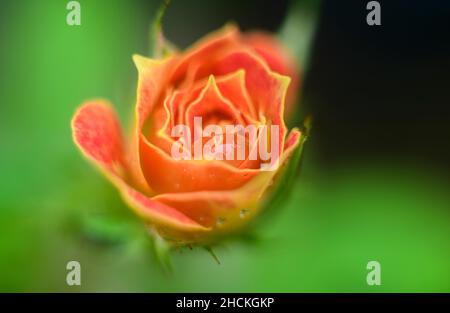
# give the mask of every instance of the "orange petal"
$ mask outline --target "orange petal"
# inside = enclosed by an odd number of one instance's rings
[[[118,177],[125,178],[126,167],[124,157],[123,142],[120,125],[116,115],[110,104],[104,100],[93,100],[85,103],[77,110],[72,120],[72,133],[75,142],[86,157],[93,161],[103,169]]]
[[[220,114],[220,116],[227,116],[232,124],[244,125],[244,123],[239,112],[229,100],[224,98],[217,86],[214,76],[211,75],[206,85],[203,89],[198,98],[188,105],[185,114],[185,120],[189,129],[194,130],[194,117],[203,117],[209,114],[214,113]]]
[[[175,126],[174,121],[174,115],[186,115],[187,125],[192,127],[193,121],[193,117],[208,115],[208,112],[219,112],[219,114],[229,116],[230,124],[234,125],[237,124],[245,127],[248,124],[259,125],[262,123],[254,120],[250,115],[249,109],[252,105],[245,88],[245,73],[241,70],[225,76],[221,76],[217,80],[211,76],[207,81],[203,80],[199,81],[180,91],[170,92],[164,101],[164,108],[159,108],[149,117],[147,125],[149,125],[144,134],[148,140],[168,154],[171,154],[171,148],[175,141],[171,136],[171,129]],[[245,168],[257,168],[260,162],[258,158],[257,160],[247,160]],[[223,161],[243,169],[242,160],[225,160]],[[241,105],[237,106],[229,100],[230,98]],[[247,142],[246,153],[247,157],[250,154],[248,150],[249,148]],[[228,97],[222,95],[221,89],[227,93]],[[185,117],[180,120],[184,123]],[[187,110],[183,113],[187,105]]]
[[[198,236],[203,233],[211,231],[209,229],[196,222],[178,210],[170,206],[155,200],[146,196],[127,185],[124,184],[120,187],[123,199],[127,202],[130,207],[134,209],[135,213],[152,224],[158,229],[164,232],[173,234],[177,233],[180,237],[179,239],[186,240],[186,241],[190,238]]]
[[[142,132],[147,138],[161,149],[170,155],[172,145],[176,142],[171,136],[171,131],[170,124],[171,114],[168,102],[172,101],[174,97],[174,93],[171,91],[169,91],[165,99],[162,107],[158,107],[149,117],[146,122],[147,127]]]
[[[201,232],[208,230],[172,207],[157,202],[147,197],[132,187],[126,182],[127,176],[126,165],[124,164],[123,149],[123,145],[120,126],[118,120],[114,111],[106,101],[100,100],[93,100],[85,103],[77,110],[72,120],[72,133],[75,142],[85,156],[98,167],[101,171],[120,191],[125,201],[134,209],[136,213],[159,227],[167,228],[173,228],[181,231],[190,232]]]
[[[253,177],[259,173],[259,169],[238,169],[222,161],[190,160],[176,160],[171,156],[149,141],[144,136],[140,136],[140,155],[144,174],[150,186],[159,193],[174,192],[188,192],[202,190],[228,190],[237,188],[243,185]]]
[[[174,68],[173,73],[170,80],[175,83],[185,76],[188,68],[194,64],[198,65],[196,77],[202,77],[207,76],[211,73],[203,73],[203,68],[208,69],[210,63],[214,61],[218,55],[222,54],[224,50],[227,50],[230,46],[234,46],[240,44],[238,39],[239,31],[234,25],[228,24],[221,29],[204,37],[196,43],[183,54]]]
[[[151,112],[154,110],[158,103],[162,102],[161,97],[164,96],[164,90],[168,80],[167,76],[175,57],[171,57],[163,60],[155,60],[146,58],[135,54],[133,58],[139,74],[137,92],[137,100],[135,108],[135,128],[130,145],[130,153],[131,173],[134,179],[139,185],[141,189],[149,193],[150,189],[142,172],[138,149],[139,145],[139,138],[143,126]]]
[[[253,48],[255,52],[265,60],[271,70],[280,74],[285,75],[291,78],[291,83],[287,95],[285,113],[288,114],[292,112],[293,106],[298,96],[298,92],[300,81],[298,66],[297,65],[294,58],[286,51],[276,37],[271,34],[260,32],[253,32],[243,35],[243,42]]]
[[[295,129],[292,129],[287,138],[285,142],[284,150],[284,154],[285,154],[289,155],[296,147],[299,143],[300,142],[300,138],[302,134],[297,128],[293,128]]]
[[[237,71],[221,77],[217,77],[217,85],[222,95],[233,103],[235,107],[242,111],[244,117],[247,121],[247,123],[258,124],[256,112],[251,99],[247,91],[245,84],[245,71],[242,69],[237,70]]]
[[[264,60],[248,49],[239,48],[224,55],[215,65],[214,74],[219,75],[224,75],[241,69],[245,71],[246,85],[251,98],[254,102],[257,113],[265,115],[269,112],[276,112],[283,109],[281,105],[285,105],[279,101],[280,90],[288,87],[284,85],[286,80],[291,80],[287,77],[281,80],[282,75],[275,75],[266,64]]]
[[[170,69],[174,62],[174,56],[163,60],[156,60],[143,57],[138,55],[134,55],[133,59],[138,70],[139,78],[137,92],[136,115],[136,119],[138,123],[137,128],[141,129],[146,119],[158,103],[162,103],[165,89],[166,89],[168,80],[167,75],[169,73]]]
[[[239,49],[225,55],[215,66],[214,74],[223,75],[241,69],[245,70],[246,86],[260,119],[267,119],[266,124],[271,125],[280,125],[280,130],[279,134],[280,152],[284,144],[284,138],[286,134],[286,128],[283,117],[285,97],[290,80],[290,78],[271,71],[262,59],[249,50]]]
[[[200,224],[211,229],[213,233],[227,232],[242,226],[258,214],[262,206],[264,199],[264,195],[271,185],[274,178],[277,174],[287,163],[292,153],[300,143],[301,134],[296,128],[289,134],[286,144],[285,150],[282,157],[280,165],[276,171],[266,171],[261,172],[246,184],[239,188],[233,190],[223,191],[204,191],[177,193],[165,193],[154,197],[155,200],[176,208]]]

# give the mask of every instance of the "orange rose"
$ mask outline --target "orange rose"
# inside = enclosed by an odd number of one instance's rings
[[[245,35],[233,26],[229,26],[205,38],[183,53],[175,53],[161,60],[150,59],[137,55],[133,58],[139,73],[135,122],[135,129],[129,141],[123,142],[120,125],[112,107],[105,100],[94,100],[84,103],[77,111],[72,121],[73,139],[85,156],[93,162],[119,190],[130,207],[164,237],[183,243],[208,241],[239,228],[257,215],[274,179],[287,162],[292,153],[303,142],[301,133],[294,128],[288,136],[283,117],[286,94],[292,101],[293,95],[289,96],[288,86],[291,79],[281,74],[289,74],[298,80],[291,66],[292,62],[285,58],[280,46],[268,35]],[[220,130],[227,125],[258,126],[256,138],[241,132],[243,158],[236,158],[238,144],[222,144],[215,146],[214,156],[231,155],[235,158],[212,159],[190,158],[192,151],[187,152],[182,148],[185,158],[173,158],[174,144],[181,142],[172,134],[177,125],[185,125],[190,132],[183,139],[190,140],[197,130],[194,126],[195,118],[202,118],[203,126],[216,125]],[[251,153],[257,151],[256,139],[271,152],[270,159]],[[207,145],[204,139],[218,139],[217,135],[199,139],[202,148]],[[260,168],[268,162],[273,165],[268,171]],[[265,136],[261,130],[264,125],[271,126]]]
[[[258,55],[264,59],[271,70],[280,74],[290,77],[291,79],[286,99],[285,108],[285,117],[294,112],[294,108],[298,95],[300,83],[300,78],[297,66],[294,60],[275,38],[269,34],[258,32],[252,32],[244,36],[244,42],[252,47]]]

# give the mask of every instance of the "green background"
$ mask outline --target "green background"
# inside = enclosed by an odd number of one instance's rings
[[[0,139],[1,143],[0,184],[0,291],[193,291],[213,292],[220,291],[333,292],[450,291],[450,252],[449,185],[443,172],[431,165],[410,162],[366,158],[331,166],[317,160],[314,129],[306,147],[301,173],[286,204],[278,208],[272,219],[262,221],[256,231],[258,240],[250,242],[242,240],[229,241],[214,249],[222,264],[217,264],[205,250],[198,248],[173,251],[173,271],[169,274],[161,268],[138,221],[123,203],[113,187],[82,158],[71,140],[70,119],[77,106],[86,99],[103,96],[113,102],[125,124],[129,123],[134,100],[137,74],[130,57],[134,53],[147,54],[149,22],[158,5],[135,1],[82,1],[82,25],[76,28],[66,25],[66,1],[10,1],[2,5],[0,36]],[[208,20],[180,20],[183,10],[196,9],[176,3],[170,8],[166,18],[170,32],[184,44],[207,32]],[[82,286],[66,286],[66,263],[74,259],[81,263]],[[382,285],[370,287],[366,282],[366,264],[372,260],[381,262]],[[97,238],[98,229],[106,232],[107,238]],[[138,227],[128,227],[129,220]]]

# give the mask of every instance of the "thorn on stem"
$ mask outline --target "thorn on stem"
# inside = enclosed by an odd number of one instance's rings
[[[219,259],[210,246],[205,247],[206,251],[207,250],[217,263],[219,265],[221,265],[221,263]]]

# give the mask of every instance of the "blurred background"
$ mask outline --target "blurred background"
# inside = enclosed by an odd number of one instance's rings
[[[129,123],[134,102],[137,74],[131,59],[132,53],[149,54],[149,27],[160,1],[81,0],[81,26],[67,26],[67,1],[36,1],[3,1],[0,15],[0,291],[101,291],[218,292],[222,291],[289,292],[450,292],[450,105],[449,89],[450,57],[450,3],[442,1],[380,1],[382,26],[366,25],[366,1],[279,1],[239,1],[173,0],[164,18],[164,30],[169,39],[182,48],[230,20],[236,21],[243,30],[262,29],[279,33],[304,67],[303,85],[298,116],[314,115],[313,131],[306,146],[301,171],[290,196],[270,221],[262,221],[253,240],[237,240],[225,243],[214,250],[222,262],[219,266],[202,248],[174,250],[172,273],[162,270],[138,221],[123,203],[114,188],[83,159],[71,140],[70,120],[77,106],[85,99],[99,97],[111,99],[125,124]],[[66,265],[71,259],[81,262],[81,286],[66,286]],[[371,259],[381,263],[381,286],[368,286],[366,265]]]

